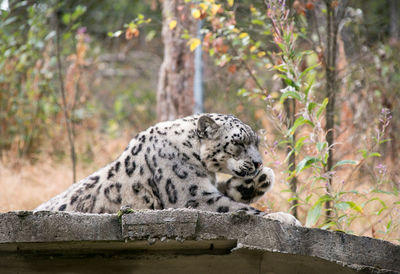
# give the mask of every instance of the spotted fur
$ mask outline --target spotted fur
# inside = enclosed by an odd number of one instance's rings
[[[253,215],[265,214],[248,205],[261,196],[272,187],[274,180],[273,170],[262,166],[262,161],[258,149],[258,137],[251,128],[232,115],[212,114],[195,115],[173,121],[159,123],[136,136],[121,155],[114,161],[88,177],[76,183],[64,192],[39,206],[36,210],[71,211],[98,213],[115,213],[123,206],[139,209],[192,208],[223,213],[237,211],[245,211]],[[223,182],[216,182],[216,172],[226,173],[233,176],[228,180]]]

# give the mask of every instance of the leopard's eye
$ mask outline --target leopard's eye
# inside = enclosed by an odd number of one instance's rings
[[[236,140],[232,141],[232,144],[236,146],[239,146],[240,144],[240,142],[238,141],[234,141]]]
[[[241,153],[245,147],[245,146],[242,141],[238,140],[233,140],[232,143],[234,146],[234,151],[236,155],[242,154]]]

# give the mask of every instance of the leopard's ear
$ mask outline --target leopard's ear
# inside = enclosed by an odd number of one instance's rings
[[[197,133],[200,138],[207,138],[212,139],[218,137],[218,130],[220,126],[210,117],[206,115],[204,115],[199,118],[197,125]]]

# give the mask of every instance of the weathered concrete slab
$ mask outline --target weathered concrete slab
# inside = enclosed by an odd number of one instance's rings
[[[121,228],[118,219],[116,215],[106,214],[99,215],[95,214],[66,213],[60,212],[55,213],[50,212],[18,211],[0,214],[0,243],[15,243],[38,242],[82,241],[100,241],[121,240]]]
[[[290,226],[260,217],[251,216],[244,214],[222,214],[185,209],[179,210],[147,211],[137,211],[122,216],[121,220],[115,215],[78,214],[41,212],[13,212],[0,214],[0,273],[173,273],[325,273],[400,273],[400,246],[376,239],[314,229]]]

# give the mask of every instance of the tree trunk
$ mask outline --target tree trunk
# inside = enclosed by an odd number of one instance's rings
[[[326,90],[329,101],[326,110],[326,124],[325,128],[326,132],[326,140],[328,144],[328,151],[329,155],[327,161],[326,172],[330,172],[333,166],[333,154],[334,134],[334,121],[335,103],[337,86],[336,77],[336,63],[337,41],[338,24],[337,24],[335,16],[335,7],[332,6],[332,0],[326,0],[327,12],[327,35],[326,58]],[[332,201],[327,201],[325,204],[327,223],[332,217]],[[326,190],[329,195],[332,193],[332,176],[329,174],[326,186]]]
[[[399,7],[398,0],[389,0],[390,16],[389,30],[390,32],[390,42],[395,43],[399,40]]]
[[[194,104],[193,92],[194,76],[194,56],[187,44],[187,40],[182,38],[185,28],[193,38],[196,36],[197,26],[197,21],[191,16],[190,7],[186,4],[184,0],[163,0],[163,21],[162,34],[164,45],[164,59],[159,72],[159,78],[157,94],[157,113],[159,121],[171,120],[193,114]],[[176,20],[176,26],[170,25],[171,20]]]

